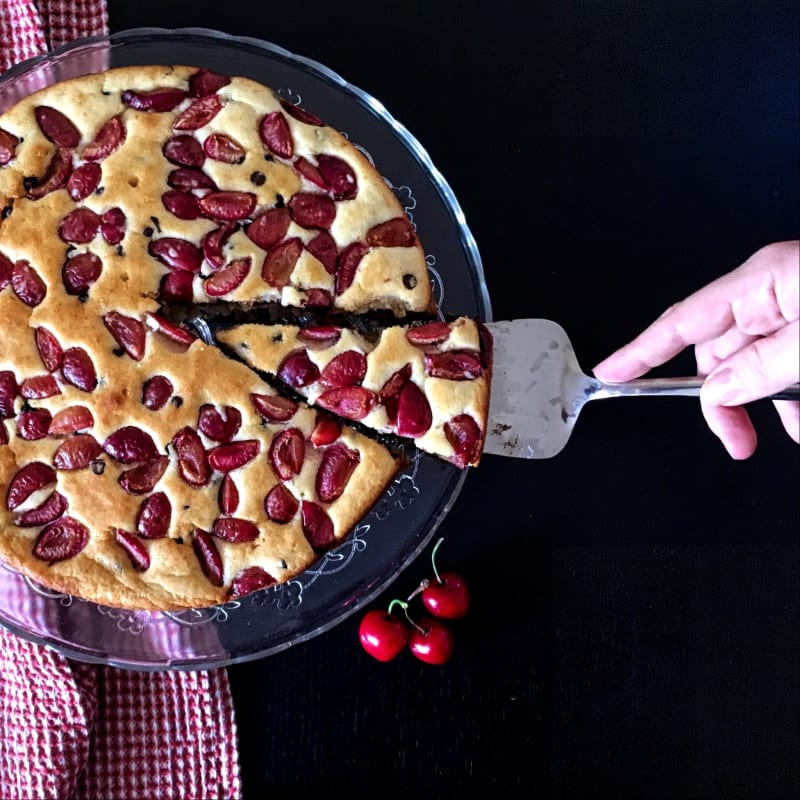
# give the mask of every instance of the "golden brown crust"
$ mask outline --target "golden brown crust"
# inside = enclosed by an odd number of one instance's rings
[[[127,213],[130,229],[138,233],[151,224],[150,215],[158,217],[162,235],[198,240],[218,225],[205,217],[188,221],[171,216],[161,203],[168,175],[176,167],[161,156],[161,144],[173,134],[172,123],[188,99],[175,111],[149,114],[126,107],[120,100],[122,92],[133,87],[142,92],[165,87],[185,88],[194,67],[122,67],[64,82],[32,94],[0,117],[0,127],[23,140],[14,160],[0,172],[0,198],[17,198],[14,213],[28,205],[23,184],[25,176],[41,176],[58,148],[43,135],[34,116],[35,107],[47,104],[64,112],[82,133],[78,155],[110,117],[120,115],[126,131],[125,145],[102,161],[104,194],[86,198],[83,204],[99,212],[118,205]],[[359,188],[354,198],[336,201],[336,216],[329,230],[340,250],[355,242],[364,242],[372,226],[406,216],[400,202],[360,151],[334,128],[307,124],[283,113],[294,143],[293,157],[285,160],[267,151],[257,132],[263,115],[281,111],[280,99],[271,89],[238,76],[218,92],[225,106],[208,124],[192,133],[201,142],[213,134],[231,135],[246,151],[243,163],[225,163],[207,158],[202,167],[221,189],[255,193],[259,211],[287,202],[295,192],[325,193],[293,169],[300,157],[315,163],[319,154],[343,158],[353,170]],[[433,302],[423,249],[416,237],[410,247],[372,246],[359,267],[352,285],[333,300],[336,307],[353,313],[385,308],[402,316],[409,312],[430,312]],[[334,277],[305,249],[285,289],[273,288],[260,277],[266,253],[239,229],[228,241],[226,260],[251,257],[253,266],[245,282],[223,298],[229,301],[274,301],[289,305],[305,304],[313,287],[334,294]],[[54,200],[53,218],[74,205],[62,190],[36,202],[39,208]],[[307,243],[321,231],[292,222],[285,236]],[[145,269],[153,295],[166,268],[155,269],[144,249]],[[194,302],[210,302],[199,274],[194,280]],[[256,184],[250,177],[260,172],[265,182]],[[413,289],[403,279],[411,274]]]
[[[468,463],[476,467],[480,459],[488,412],[491,371],[490,362],[491,354],[482,353],[483,346],[478,325],[473,319],[461,317],[448,324],[449,332],[444,340],[431,345],[415,345],[405,333],[413,328],[396,326],[384,329],[375,343],[347,329],[342,329],[338,340],[333,344],[309,341],[298,327],[249,324],[234,326],[218,334],[218,339],[244,361],[262,372],[277,375],[286,357],[296,349],[305,349],[310,359],[321,371],[336,357],[351,349],[366,356],[366,373],[360,385],[378,395],[391,376],[408,365],[411,370],[409,379],[420,388],[427,399],[432,415],[429,430],[413,439],[417,448],[452,461],[456,451],[446,433],[446,426],[453,419],[465,413],[476,422],[481,434],[481,445]],[[479,355],[484,364],[475,379],[432,377],[426,366],[426,354],[440,354],[455,351]],[[395,427],[387,416],[386,406],[378,401],[359,423],[380,432],[393,432]],[[327,388],[321,380],[297,389],[313,406]]]
[[[168,235],[196,243],[220,224],[207,218],[180,220],[168,213],[160,200],[173,167],[162,155],[162,147],[187,99],[173,112],[149,113],[125,107],[120,93],[186,85],[191,67],[147,67],[115,70],[69,81],[36,93],[0,117],[0,127],[20,139],[13,159],[0,170],[0,196],[11,210],[0,223],[0,251],[12,264],[26,262],[42,282],[44,298],[26,304],[15,283],[0,283],[0,326],[5,341],[0,351],[0,371],[13,374],[16,385],[48,374],[36,346],[35,331],[45,327],[65,350],[78,347],[91,358],[98,386],[89,392],[71,385],[59,368],[53,374],[60,392],[46,397],[14,397],[12,416],[0,422],[0,479],[0,559],[51,588],[108,605],[146,609],[173,609],[214,604],[228,596],[234,577],[247,567],[260,566],[280,583],[299,573],[318,557],[304,529],[301,510],[286,524],[268,518],[263,500],[279,480],[269,455],[276,434],[297,427],[306,445],[301,471],[283,482],[297,500],[320,504],[331,521],[336,541],[342,538],[368,510],[397,472],[398,463],[381,445],[347,428],[338,440],[361,457],[342,496],[327,503],[318,498],[317,477],[325,448],[310,444],[316,414],[301,406],[287,423],[264,422],[251,401],[251,394],[275,394],[251,369],[196,341],[187,349],[148,327],[140,360],[124,352],[103,321],[111,311],[142,322],[159,309],[159,286],[170,270],[147,252],[151,242]],[[32,440],[20,437],[19,414],[34,408],[54,415],[76,405],[90,409],[94,421],[86,432],[101,444],[120,427],[137,426],[170,461],[160,481],[145,495],[128,494],[118,483],[122,472],[131,468],[102,453],[98,469],[58,470],[56,489],[68,501],[67,515],[89,528],[89,541],[79,555],[49,564],[30,552],[43,527],[18,527],[18,516],[46,500],[54,487],[43,488],[14,510],[7,508],[8,489],[20,469],[34,460],[49,464],[67,436],[48,435]],[[241,497],[234,516],[251,521],[260,531],[255,541],[233,543],[214,538],[223,566],[222,586],[216,588],[205,576],[192,545],[193,529],[211,530],[222,514],[218,497],[222,474],[216,470],[207,486],[194,488],[181,478],[173,438],[184,427],[198,428],[198,411],[203,404],[238,408],[243,418],[234,441],[257,441],[258,456],[230,473]],[[209,124],[191,134],[202,140],[214,132],[234,135],[248,152],[241,165],[207,161],[207,170],[220,189],[253,192],[259,212],[282,202],[299,189],[320,192],[294,171],[291,159],[267,158],[256,127],[264,113],[279,112],[282,106],[271,90],[237,77],[218,92],[225,106]],[[355,199],[339,201],[331,232],[340,248],[365,237],[370,228],[403,213],[395,197],[362,155],[338,133],[285,116],[298,156],[312,160],[321,152],[345,158],[355,172],[360,190]],[[58,149],[41,131],[34,110],[43,104],[64,112],[81,133],[79,145],[69,148],[74,169],[82,165],[81,154],[107,120],[120,114],[127,136],[119,149],[101,160],[100,191],[76,202],[62,186],[35,201],[25,196],[34,175],[42,180]],[[422,248],[416,239],[407,247],[373,246],[358,268],[353,285],[338,297],[339,308],[358,311],[386,302],[399,313],[430,308],[430,291]],[[224,261],[250,257],[254,264],[246,280],[221,302],[270,300],[303,304],[313,289],[334,292],[334,277],[306,250],[281,291],[260,278],[265,252],[239,230],[229,239]],[[115,528],[135,533],[141,503],[154,492],[164,492],[171,508],[171,522],[164,538],[138,540],[150,555],[150,568],[139,572],[114,537]],[[125,214],[124,238],[108,243],[102,235],[68,246],[59,236],[59,224],[78,205],[102,215],[116,207]],[[68,258],[93,253],[102,263],[101,274],[84,296],[67,294],[62,273]],[[155,375],[166,376],[173,386],[170,402],[155,412],[142,403],[144,384]],[[193,277],[193,301],[210,302],[202,283],[212,273],[205,266]],[[292,222],[286,234],[307,243],[317,232]],[[413,291],[402,287],[402,276],[413,270],[419,279]],[[382,279],[391,286],[384,297],[374,289]],[[206,452],[219,444],[199,433]],[[249,180],[255,171],[265,174],[263,184]]]
[[[96,421],[90,432],[101,443],[116,429],[133,421],[151,435],[162,453],[169,448],[171,464],[154,490],[167,494],[173,513],[167,538],[142,541],[152,556],[148,571],[136,573],[124,551],[113,541],[113,528],[135,531],[135,518],[144,497],[126,494],[117,480],[126,467],[103,455],[104,472],[98,476],[90,469],[59,471],[57,489],[69,501],[68,515],[84,523],[93,532],[88,545],[78,556],[50,565],[31,556],[31,546],[40,528],[18,528],[13,520],[34,501],[13,512],[0,505],[0,548],[7,563],[50,587],[98,602],[121,607],[163,609],[208,605],[225,598],[235,575],[247,566],[259,565],[280,581],[291,579],[318,557],[306,541],[299,512],[291,522],[282,526],[269,520],[264,509],[264,497],[279,482],[267,457],[274,434],[289,427],[300,429],[306,442],[302,471],[285,484],[297,499],[317,502],[315,481],[322,453],[308,442],[317,415],[301,407],[287,423],[265,425],[250,401],[250,394],[275,394],[251,370],[198,341],[185,353],[176,353],[155,334],[149,335],[147,356],[140,362],[118,359],[129,366],[115,386],[97,388],[93,400],[72,386],[62,394],[36,402],[53,413],[78,402],[91,408]],[[204,577],[192,548],[192,529],[211,530],[220,513],[218,495],[222,475],[216,472],[208,487],[196,490],[179,478],[174,449],[166,447],[176,432],[186,425],[196,427],[198,403],[187,400],[192,397],[215,406],[233,405],[242,412],[242,425],[234,441],[257,440],[261,451],[252,462],[230,473],[242,497],[235,516],[255,522],[262,535],[253,543],[216,542],[226,568],[223,587],[217,590]],[[340,440],[362,454],[345,495],[325,507],[341,540],[367,511],[396,473],[396,462],[382,446],[349,429]],[[31,442],[18,437],[13,421],[6,422],[10,446],[0,446],[0,485],[7,487],[20,467],[34,460],[52,464],[53,453],[63,440],[50,437]],[[155,374],[168,376],[175,388],[174,396],[185,400],[178,408],[171,402],[157,412],[146,410],[139,400],[143,380]],[[216,444],[203,436],[207,448]]]

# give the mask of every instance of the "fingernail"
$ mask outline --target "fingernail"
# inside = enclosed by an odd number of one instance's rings
[[[713,374],[707,379],[702,388],[703,399],[710,404],[718,405],[733,404],[742,393],[743,387],[732,369],[725,368]]]
[[[605,373],[601,379],[611,381],[615,380],[615,366],[617,366],[615,357],[612,355],[603,360],[594,366],[591,371],[595,376],[599,377],[598,373]]]

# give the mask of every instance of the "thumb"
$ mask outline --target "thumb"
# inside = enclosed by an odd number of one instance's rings
[[[719,364],[707,378],[701,390],[701,398],[706,404],[730,406],[740,405],[778,392],[798,382],[800,375],[800,326],[796,320],[769,336],[758,339],[734,353]]]

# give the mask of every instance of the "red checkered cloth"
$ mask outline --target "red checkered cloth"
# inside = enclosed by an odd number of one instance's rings
[[[4,800],[29,800],[43,798],[87,800],[232,800],[241,797],[236,723],[226,670],[183,672],[137,672],[76,662],[0,629],[0,797]],[[0,70],[73,40],[108,33],[108,15],[104,0],[0,0]],[[27,595],[20,601],[33,603],[40,598]]]
[[[86,800],[183,800],[240,799],[241,795],[235,715],[225,670],[186,672],[137,672],[73,662],[46,648],[21,639],[0,628],[0,796],[5,800],[44,798]]]
[[[89,36],[108,34],[108,14],[105,0],[0,0],[0,73],[18,62],[58,47],[65,43]]]

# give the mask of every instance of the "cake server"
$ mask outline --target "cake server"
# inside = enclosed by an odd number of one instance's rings
[[[588,401],[604,398],[640,396],[698,396],[704,381],[703,377],[644,378],[617,384],[606,384],[582,372],[567,334],[560,325],[548,319],[520,319],[486,324],[494,337],[494,361],[487,434],[484,453],[531,459],[551,458],[561,451],[569,439],[581,410]],[[796,385],[770,398],[800,400],[800,387]]]

